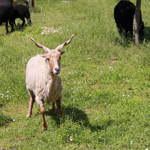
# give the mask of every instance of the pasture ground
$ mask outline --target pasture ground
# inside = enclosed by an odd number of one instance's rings
[[[126,40],[119,36],[113,16],[113,9],[119,0],[69,0],[65,1],[61,0],[35,0],[36,9],[31,14],[32,26],[21,27],[22,23],[18,18],[16,31],[6,36],[5,25],[0,26],[0,149],[11,150],[21,149],[25,150],[36,149],[62,149],[66,150],[77,149],[99,149],[108,150],[112,149],[117,150],[125,149],[142,150],[150,149],[150,66],[150,1],[146,0],[142,1],[142,10],[143,20],[145,24],[145,40],[137,45],[134,45],[130,39]],[[64,88],[62,105],[65,122],[63,125],[59,115],[53,115],[51,111],[52,106],[45,103],[46,113],[46,120],[48,127],[47,131],[43,133],[41,123],[42,119],[38,105],[34,103],[33,114],[31,118],[26,119],[26,115],[28,110],[29,98],[25,84],[25,73],[27,62],[33,55],[45,53],[42,49],[37,48],[33,42],[28,37],[32,37],[39,43],[52,49],[70,38],[73,33],[75,36],[70,44],[62,49],[67,51],[62,57],[62,68],[61,75]],[[135,3],[136,0],[130,0]]]

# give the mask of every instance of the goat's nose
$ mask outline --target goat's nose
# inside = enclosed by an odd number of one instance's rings
[[[55,68],[55,70],[58,74],[60,71],[60,69],[59,68]]]

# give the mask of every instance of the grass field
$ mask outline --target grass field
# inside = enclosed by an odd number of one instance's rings
[[[136,45],[129,39],[127,40],[119,36],[113,16],[113,9],[119,0],[69,0],[65,1],[61,0],[35,0],[36,9],[31,14],[32,26],[25,25],[22,29],[20,19],[16,21],[18,25],[13,33],[6,36],[5,25],[0,26],[0,150],[18,149],[29,150],[40,149],[38,150],[57,149],[65,150],[78,149],[99,149],[108,150],[112,149],[117,150],[125,149],[140,150],[150,150],[150,66],[150,1],[146,0],[142,1],[142,14],[145,27],[145,40]],[[69,39],[72,34],[76,34],[71,43],[62,49],[67,51],[62,57],[61,61],[62,65],[61,75],[64,88],[62,106],[65,121],[62,125],[60,115],[52,115],[52,106],[45,103],[46,115],[46,120],[48,128],[44,133],[42,130],[42,118],[39,107],[35,102],[32,117],[26,120],[26,115],[28,110],[29,98],[25,83],[25,72],[27,63],[29,59],[37,54],[44,54],[43,50],[36,47],[29,37],[33,37],[36,41],[49,48],[52,49]],[[130,0],[135,4],[137,0]]]

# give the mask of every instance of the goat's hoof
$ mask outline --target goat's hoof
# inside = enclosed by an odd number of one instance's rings
[[[43,124],[42,122],[42,129],[43,131],[47,130],[47,128],[46,124]]]
[[[27,114],[26,117],[26,118],[30,118],[31,116],[31,114]]]
[[[46,127],[42,127],[42,130],[45,131],[48,129]]]

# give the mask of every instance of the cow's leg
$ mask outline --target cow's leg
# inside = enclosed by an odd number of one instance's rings
[[[15,19],[13,23],[15,26],[16,27]]]
[[[35,101],[35,96],[33,94],[30,98],[29,106],[28,113],[26,116],[28,118],[32,115],[32,111],[33,105]]]
[[[17,25],[15,24],[15,20],[9,20],[9,23],[11,27],[11,32],[13,32],[14,28],[13,24]]]
[[[58,112],[61,116],[63,119],[63,123],[64,121],[63,114],[61,106],[61,96],[56,102],[58,110]]]
[[[8,21],[6,21],[6,33],[8,34],[9,33],[8,28]]]
[[[31,24],[31,19],[29,18],[27,18],[28,25],[30,26]]]
[[[25,24],[25,19],[23,18],[20,19],[23,21],[22,26]]]
[[[122,34],[123,30],[121,26],[117,23],[117,27],[120,35]]]
[[[30,13],[28,13],[30,12],[26,13],[25,18],[27,19],[28,25],[31,25]]]
[[[42,116],[42,128],[43,130],[47,130],[47,127],[45,119],[45,110],[44,105],[42,100],[40,100],[40,109]]]

